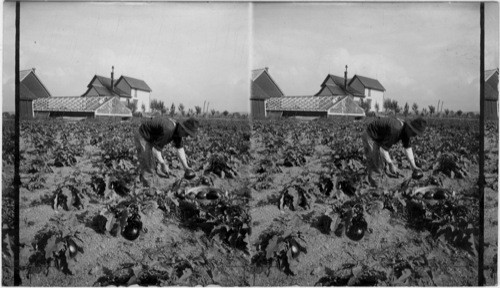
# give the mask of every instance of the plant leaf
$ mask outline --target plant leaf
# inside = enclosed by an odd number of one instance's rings
[[[278,236],[276,235],[270,239],[268,244],[266,248],[266,257],[267,259],[271,259],[274,257],[274,253],[275,253],[277,249]]]
[[[56,235],[54,235],[49,238],[45,247],[45,258],[48,259],[53,258],[53,254],[56,250],[56,242],[57,238]]]

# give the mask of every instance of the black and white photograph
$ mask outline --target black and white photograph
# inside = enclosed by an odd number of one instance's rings
[[[12,2],[3,2],[2,173],[2,286],[232,286],[284,287],[299,286],[498,286],[498,150],[499,2],[358,2],[210,1],[202,2],[164,1]]]
[[[201,285],[248,286],[245,269],[249,264],[248,236],[250,229],[246,167],[249,163],[250,127],[247,117],[249,91],[250,3],[106,3],[22,2],[20,6],[20,122],[19,265],[22,286],[96,286],[135,285],[188,286]],[[15,72],[14,53],[16,2],[4,3],[5,52],[3,97],[4,111],[14,110]],[[8,194],[13,170],[12,144],[4,142],[4,193]],[[12,272],[4,262],[3,284],[12,285]],[[12,131],[14,122],[4,118],[4,133]]]

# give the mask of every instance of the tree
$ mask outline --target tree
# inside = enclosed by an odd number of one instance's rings
[[[132,114],[134,114],[137,110],[137,102],[135,101],[129,101],[126,106],[127,108],[131,110]]]
[[[216,110],[214,109],[211,110],[211,114],[213,117],[216,113]]]
[[[421,116],[423,116],[427,115],[427,109],[425,108],[423,108],[421,112]]]
[[[174,103],[172,103],[170,110],[170,116],[175,116],[176,111],[176,107]]]
[[[150,104],[150,106],[151,110],[160,112],[162,114],[166,113],[166,108],[164,102],[156,99],[153,99]]]
[[[448,116],[450,112],[450,110],[449,109],[445,109],[444,111],[446,116]]]
[[[368,113],[370,110],[371,103],[368,101],[361,100],[360,105],[360,107],[366,112],[364,113]]]
[[[409,106],[407,102],[406,101],[404,108],[404,112],[403,112],[405,117],[407,117],[409,113]]]
[[[396,100],[392,100],[388,98],[384,100],[383,106],[386,112],[388,111],[392,111],[395,113],[399,113],[401,112],[401,108],[398,104],[398,101]]]
[[[146,108],[145,104],[144,103],[141,105],[141,109],[144,113],[146,109]]]
[[[460,117],[462,116],[463,112],[462,110],[458,110],[456,113],[457,116]]]
[[[201,114],[202,110],[203,109],[199,106],[195,106],[196,114],[197,115]]]
[[[185,107],[181,102],[178,107],[179,111],[183,117],[185,114]]]
[[[378,103],[376,103],[374,107],[377,113],[379,112],[380,108]]]
[[[222,114],[223,114],[223,116],[227,117],[229,113],[226,109]]]
[[[188,111],[187,115],[188,115],[189,118],[191,116],[194,115],[194,110],[191,108],[189,108]]]
[[[401,112],[401,108],[398,104],[398,101],[394,100],[392,100],[391,103],[391,109],[397,114]]]
[[[389,110],[391,110],[392,106],[391,107],[392,103],[391,99],[385,99],[383,103],[383,107],[386,113]]]
[[[429,112],[431,116],[435,113],[436,108],[432,105],[429,105],[428,108],[429,108]]]
[[[415,115],[418,115],[418,106],[415,102],[414,104],[413,102],[412,109]]]

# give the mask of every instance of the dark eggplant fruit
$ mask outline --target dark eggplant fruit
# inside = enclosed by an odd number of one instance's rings
[[[122,236],[126,239],[132,241],[138,238],[142,229],[142,223],[139,219],[131,217],[127,221],[127,225],[123,228],[122,232]]]
[[[206,195],[206,199],[211,200],[215,200],[221,198],[220,192],[216,190],[210,190]]]
[[[124,196],[128,195],[130,193],[130,189],[127,187],[126,183],[122,180],[118,180],[116,181],[112,181],[110,184],[111,188],[119,195],[123,197]]]
[[[424,176],[423,172],[418,170],[414,170],[412,174],[412,178],[416,180],[420,179]]]
[[[337,188],[341,190],[344,193],[349,196],[353,196],[356,192],[356,188],[352,182],[351,181],[343,180],[344,181],[339,181],[338,185],[337,183]]]
[[[442,189],[440,189],[434,192],[436,193],[433,194],[433,198],[436,200],[443,200],[447,198],[446,191]]]
[[[73,240],[69,239],[67,239],[67,243],[70,254],[70,258],[71,257],[77,256],[76,255],[78,251],[78,248],[76,244]]]
[[[210,186],[211,186],[211,183],[210,178],[206,177],[207,176],[202,176],[200,179],[200,181],[201,185]]]
[[[346,229],[345,233],[348,238],[354,241],[358,241],[362,239],[364,236],[367,229],[367,223],[363,217],[354,217],[356,218],[352,218]]]
[[[196,177],[196,173],[195,175],[194,171],[190,170],[186,170],[184,174],[184,178],[188,180],[190,180]]]

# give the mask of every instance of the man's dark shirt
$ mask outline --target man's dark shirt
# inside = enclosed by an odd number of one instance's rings
[[[370,123],[367,128],[368,137],[369,136],[385,150],[387,151],[396,143],[401,140],[404,148],[411,148],[411,143],[410,138],[406,132],[406,123],[395,118],[384,117],[386,118],[380,118]]]
[[[145,121],[147,122],[142,123],[139,129],[139,132],[144,139],[150,143],[151,143],[154,148],[160,151],[162,150],[164,146],[173,141],[174,147],[178,149],[183,147],[182,138],[178,134],[178,126],[180,125],[173,120],[168,118],[155,118]]]

